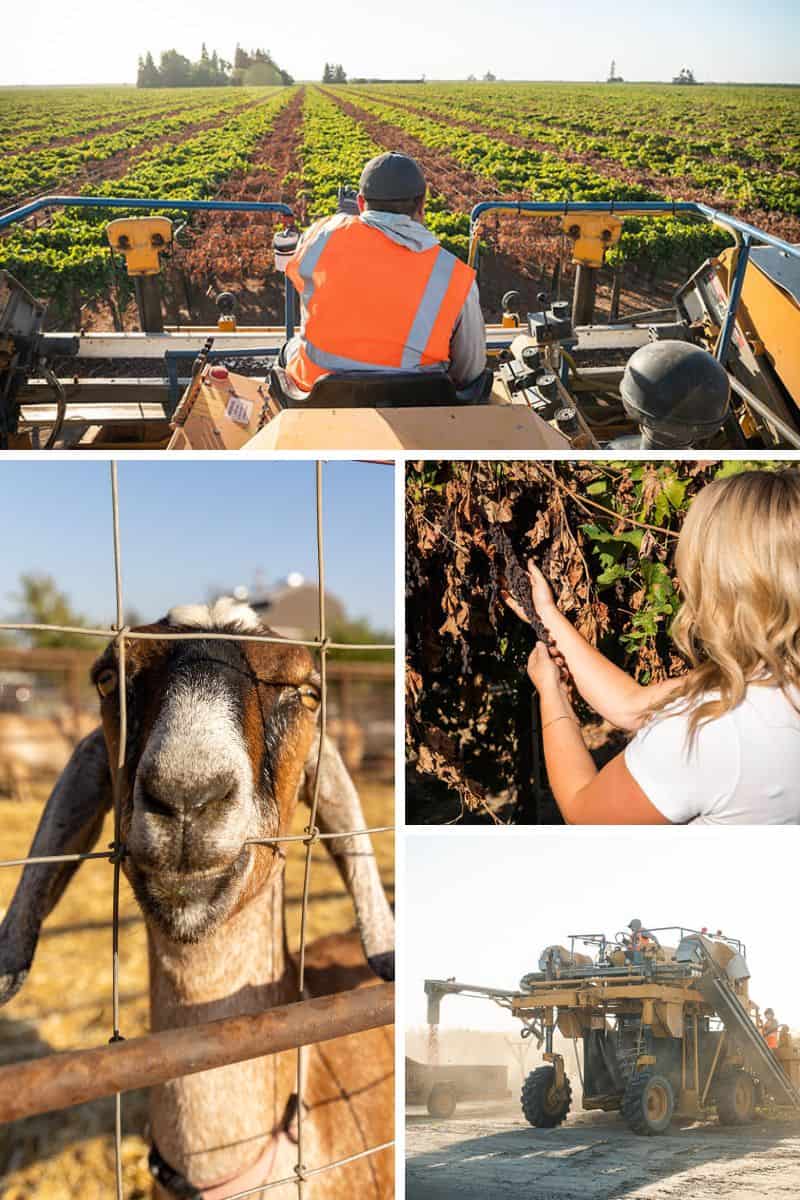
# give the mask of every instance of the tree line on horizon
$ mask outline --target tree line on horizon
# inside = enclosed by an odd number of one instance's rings
[[[173,48],[162,52],[157,66],[150,51],[138,59],[136,87],[142,88],[245,86],[288,86],[294,82],[293,77],[276,63],[268,50],[258,49],[246,52],[237,42],[233,62],[226,60],[214,49],[210,54],[203,42],[199,61],[193,62]]]
[[[347,83],[347,75],[342,65],[325,62],[322,78],[322,83]]]

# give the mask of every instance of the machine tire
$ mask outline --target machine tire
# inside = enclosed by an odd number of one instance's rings
[[[751,1076],[741,1068],[724,1075],[715,1089],[714,1097],[719,1123],[726,1125],[743,1125],[749,1123],[754,1118],[756,1103],[756,1086]]]
[[[457,1099],[455,1088],[451,1084],[441,1083],[433,1086],[427,1098],[427,1109],[430,1116],[440,1119],[447,1119],[452,1116],[456,1109]]]
[[[521,1096],[522,1111],[529,1124],[539,1128],[553,1128],[559,1125],[565,1120],[571,1106],[572,1092],[569,1079],[565,1076],[563,1089],[559,1092],[554,1091],[553,1084],[556,1069],[552,1066],[543,1066],[531,1072],[524,1081]]]
[[[650,1136],[661,1134],[669,1127],[675,1107],[674,1095],[671,1083],[662,1075],[643,1073],[632,1078],[626,1087],[621,1106],[622,1115],[630,1129],[636,1134]]]

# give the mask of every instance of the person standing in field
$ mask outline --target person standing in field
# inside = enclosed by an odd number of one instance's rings
[[[642,687],[585,640],[556,607],[548,582],[531,561],[528,565],[533,605],[552,640],[549,648],[539,641],[528,661],[528,674],[539,692],[545,757],[550,785],[565,822],[587,824],[800,824],[800,470],[750,471],[708,484],[691,504],[678,541],[675,564],[683,603],[670,630],[676,647],[691,666],[688,675]],[[635,734],[625,749],[598,772],[584,742],[561,677],[564,665],[587,703],[615,726]],[[526,619],[521,607],[507,593],[503,598],[517,615]]]
[[[409,156],[389,151],[369,161],[362,172],[357,200],[358,216],[342,213],[317,221],[305,232],[287,266],[287,273],[300,296],[302,312],[301,332],[284,347],[280,361],[293,387],[293,398],[303,400],[321,377],[339,371],[446,371],[456,388],[466,393],[481,386],[486,362],[485,331],[474,270],[443,248],[423,223],[427,184],[418,163]]]

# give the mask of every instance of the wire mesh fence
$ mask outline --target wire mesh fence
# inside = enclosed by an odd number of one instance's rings
[[[305,989],[307,926],[313,846],[328,839],[393,833],[394,824],[323,834],[316,825],[320,793],[321,769],[325,748],[328,712],[328,652],[333,649],[356,652],[379,652],[394,648],[390,643],[338,643],[329,639],[326,616],[323,481],[323,463],[315,462],[315,490],[318,608],[318,637],[308,640],[251,633],[138,631],[125,625],[118,473],[116,460],[109,463],[116,619],[108,628],[27,623],[0,623],[0,632],[51,632],[106,637],[116,644],[120,703],[117,761],[111,763],[113,804],[114,840],[107,850],[0,860],[0,868],[104,859],[112,865],[112,1019],[111,1044],[125,1040],[120,1029],[120,976],[119,957],[120,907],[120,877],[126,850],[121,838],[121,826],[128,725],[126,697],[126,653],[128,644],[138,640],[179,641],[204,640],[271,643],[300,646],[315,650],[319,654],[320,696],[319,732],[312,788],[309,821],[303,834],[279,836],[267,839],[248,839],[245,845],[274,845],[302,842],[305,846],[300,914],[297,999],[303,1001]],[[306,1045],[296,1045],[297,1129],[297,1158],[293,1175],[229,1194],[224,1200],[238,1200],[289,1185],[296,1186],[298,1200],[303,1200],[306,1183],[315,1177],[391,1148],[395,1140],[390,1140],[328,1163],[310,1168],[304,1161],[304,1089]],[[122,1169],[122,1094],[116,1092],[114,1114],[115,1200],[124,1200]]]

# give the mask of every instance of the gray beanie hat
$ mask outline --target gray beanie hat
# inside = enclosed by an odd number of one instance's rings
[[[386,152],[370,160],[363,169],[359,184],[359,192],[369,201],[395,201],[410,200],[426,195],[426,182],[423,174],[415,159],[404,154],[393,152]]]

